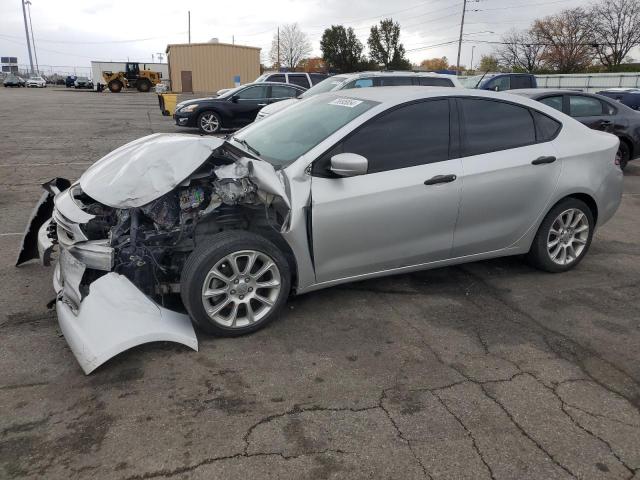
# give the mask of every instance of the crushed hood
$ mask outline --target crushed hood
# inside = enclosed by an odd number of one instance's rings
[[[220,147],[224,142],[222,138],[179,134],[165,134],[160,133],[147,136],[126,144],[103,157],[94,164],[79,179],[82,190],[96,201],[115,208],[129,208],[140,207],[169,192],[188,177],[210,157],[213,151]]]

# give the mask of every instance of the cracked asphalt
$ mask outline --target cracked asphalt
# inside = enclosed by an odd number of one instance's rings
[[[340,286],[294,298],[280,319],[258,333],[243,338],[221,339],[199,334],[200,352],[170,343],[149,344],[121,354],[87,377],[81,372],[46,304],[52,297],[51,270],[35,264],[13,267],[21,232],[40,193],[39,184],[57,175],[76,179],[87,166],[116,147],[148,133],[180,131],[160,115],[155,94],[101,94],[49,88],[45,90],[0,89],[0,299],[0,478],[217,479],[378,479],[640,479],[640,161],[628,168],[622,205],[614,219],[598,231],[587,257],[576,270],[556,276],[534,270],[515,257]]]

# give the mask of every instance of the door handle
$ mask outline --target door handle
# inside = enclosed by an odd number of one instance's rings
[[[554,156],[541,156],[531,162],[533,165],[548,164],[552,163],[556,161],[556,157]]]
[[[256,105],[260,106],[265,106],[268,104],[264,103],[260,103]]]
[[[424,185],[432,185],[445,183],[449,183],[454,181],[458,178],[456,177],[458,176],[451,174],[447,175],[438,175],[433,177],[429,179],[424,182]]]
[[[607,126],[612,124],[612,122],[608,120],[602,120],[600,121],[601,125],[607,125]]]

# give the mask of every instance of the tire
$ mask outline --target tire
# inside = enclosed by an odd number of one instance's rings
[[[123,87],[123,83],[119,80],[113,80],[109,82],[108,86],[109,90],[113,93],[120,93]]]
[[[217,133],[221,130],[222,126],[222,122],[220,116],[216,113],[212,111],[205,111],[200,114],[197,121],[197,125],[200,132],[206,134],[213,134]]]
[[[586,255],[591,243],[595,225],[593,213],[589,207],[582,201],[574,198],[566,198],[554,206],[544,218],[533,241],[531,248],[527,255],[528,261],[536,268],[553,273],[558,273],[567,271],[578,265]]]
[[[625,169],[631,156],[631,152],[629,146],[624,139],[620,139],[620,145],[618,150],[616,154],[616,158],[622,171]]]
[[[142,79],[137,82],[137,90],[140,92],[145,93],[150,91],[152,86],[149,80],[147,79]]]
[[[233,337],[253,332],[263,327],[276,318],[286,302],[289,294],[291,278],[289,266],[284,254],[271,242],[263,237],[247,231],[233,230],[215,234],[192,252],[185,263],[181,276],[181,298],[195,326],[204,331],[218,336]],[[236,266],[236,270],[244,273],[236,275],[232,266],[232,261]],[[205,289],[210,292],[205,295]]]

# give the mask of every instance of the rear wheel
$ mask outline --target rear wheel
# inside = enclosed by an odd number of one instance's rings
[[[626,141],[621,139],[620,142],[619,148],[616,154],[616,160],[622,170],[626,168],[631,155],[630,149]]]
[[[122,90],[123,86],[123,83],[119,80],[113,80],[108,83],[108,87],[110,91],[114,93],[118,93]]]
[[[263,327],[275,318],[286,302],[290,287],[290,273],[287,261],[283,254],[273,243],[258,235],[244,231],[228,231],[214,235],[204,244],[195,249],[187,259],[181,275],[181,297],[194,323],[203,330],[209,333],[221,336],[237,336],[255,331]]]
[[[140,79],[137,83],[137,90],[140,92],[149,92],[151,88],[151,82],[147,79]]]
[[[541,224],[528,254],[528,260],[537,268],[554,273],[567,271],[575,267],[585,256],[589,248],[592,238],[595,224],[593,214],[590,208],[583,201],[573,198],[568,198],[558,203],[547,215]]]
[[[221,128],[221,120],[219,116],[215,112],[209,111],[205,111],[199,115],[197,123],[198,123],[198,127],[201,132],[207,134],[213,134],[219,132]]]

